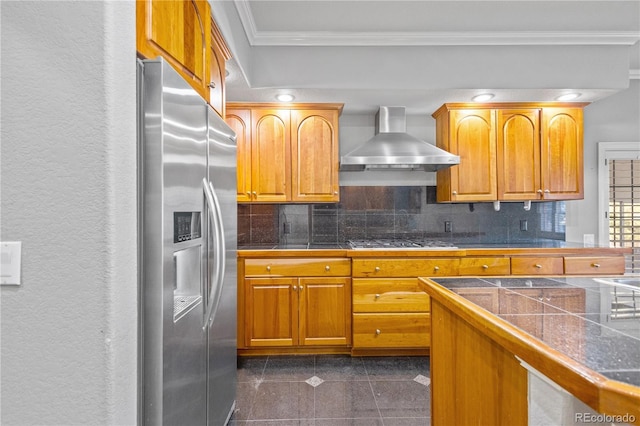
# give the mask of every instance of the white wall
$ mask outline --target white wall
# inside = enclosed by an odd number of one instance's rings
[[[584,115],[584,181],[585,195],[584,200],[567,202],[566,240],[570,242],[583,243],[583,234],[595,234],[595,241],[598,241],[598,221],[604,219],[598,216],[598,191],[597,142],[640,142],[640,79],[632,79],[629,88],[614,95],[593,103],[585,108]]]
[[[1,241],[22,241],[22,286],[0,288],[1,375],[0,380],[0,424],[9,425],[136,424],[137,328],[136,180],[135,55],[135,2],[1,1],[0,5],[1,25],[1,172],[0,193],[1,219]]]

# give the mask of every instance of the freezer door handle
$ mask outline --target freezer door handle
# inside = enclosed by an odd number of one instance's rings
[[[219,202],[212,184],[203,177],[203,190],[206,198],[208,215],[212,226],[214,229],[215,237],[213,242],[215,253],[214,259],[215,265],[215,273],[207,277],[211,283],[207,304],[207,311],[203,326],[203,330],[211,323],[215,317],[222,293],[225,272],[226,252],[224,233],[224,228],[222,222],[222,216]]]

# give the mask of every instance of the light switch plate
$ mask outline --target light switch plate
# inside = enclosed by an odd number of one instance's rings
[[[21,242],[0,242],[0,285],[20,285],[21,281]]]

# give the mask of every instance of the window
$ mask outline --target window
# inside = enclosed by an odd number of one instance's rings
[[[634,247],[633,253],[627,260],[626,272],[635,273],[640,272],[640,160],[634,159],[612,159],[607,161],[609,168],[609,207],[608,211],[609,227],[609,240],[612,247]]]
[[[626,257],[626,266],[625,273],[630,274],[640,274],[640,142],[599,142],[598,147],[598,191],[599,195],[598,208],[599,215],[598,232],[598,241],[600,245],[607,245],[614,247],[632,248],[632,253]]]

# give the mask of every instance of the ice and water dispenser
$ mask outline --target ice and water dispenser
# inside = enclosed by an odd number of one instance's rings
[[[201,212],[174,212],[173,240],[174,246],[179,243],[185,243],[192,242],[192,244],[180,244],[181,249],[174,251],[173,255],[175,272],[174,291],[174,322],[176,322],[202,302],[203,287],[202,282],[202,231]]]

